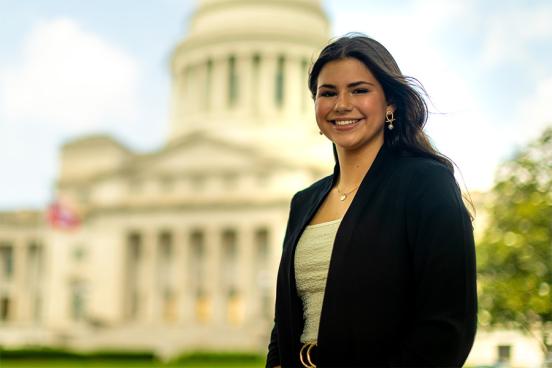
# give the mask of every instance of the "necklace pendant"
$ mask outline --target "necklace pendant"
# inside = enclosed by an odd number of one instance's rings
[[[347,195],[345,194],[341,194],[339,198],[341,200],[339,201],[344,201],[347,197]]]

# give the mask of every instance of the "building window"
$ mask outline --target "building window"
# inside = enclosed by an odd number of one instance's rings
[[[11,301],[9,297],[7,296],[4,296],[0,297],[0,321],[9,321],[11,317]]]
[[[196,318],[197,321],[203,324],[207,323],[210,319],[211,313],[211,302],[207,295],[203,290],[199,290],[196,296],[196,302],[195,306]]]
[[[190,175],[190,179],[191,185],[195,191],[203,190],[206,184],[206,176],[198,173]]]
[[[167,231],[159,233],[158,264],[157,270],[159,287],[162,305],[162,318],[164,321],[171,322],[176,320],[176,296],[173,289],[172,280],[172,264],[171,260],[173,255],[173,237],[171,233]]]
[[[270,286],[269,268],[270,262],[269,233],[268,228],[260,228],[255,231],[254,244],[255,242],[255,255],[256,275],[256,279],[257,285],[261,291],[269,288]]]
[[[190,255],[188,268],[190,272],[190,287],[195,298],[195,312],[196,320],[201,323],[207,323],[210,317],[211,311],[210,301],[206,292],[204,283],[205,281],[204,275],[205,275],[206,260],[205,253],[205,233],[201,230],[195,230],[190,233]]]
[[[129,232],[127,239],[127,262],[126,260],[127,268],[126,279],[127,285],[126,289],[127,311],[127,318],[130,320],[135,320],[138,318],[140,311],[140,282],[142,250],[142,237],[140,233],[136,232]]]
[[[242,320],[242,308],[240,294],[238,288],[237,276],[238,272],[238,255],[237,232],[233,229],[227,229],[222,232],[222,271],[221,275],[222,277],[221,284],[223,287],[223,293],[226,297],[225,301],[227,314],[227,321],[233,325],[239,325]]]
[[[71,253],[71,258],[77,263],[81,262],[85,259],[86,255],[86,250],[85,246],[81,244],[77,244],[72,248]]]
[[[271,294],[268,290],[264,290],[261,294],[260,299],[261,303],[260,310],[260,314],[261,318],[268,320],[272,319],[274,315],[274,302]]]
[[[175,178],[170,176],[164,176],[159,179],[160,185],[163,191],[166,192],[172,192],[174,189],[175,182]]]
[[[80,321],[84,320],[85,316],[85,283],[81,280],[76,280],[71,283],[70,288],[70,294],[71,302],[70,300],[71,319],[74,321]]]
[[[227,296],[227,319],[230,325],[238,326],[242,323],[244,316],[244,308],[241,296],[235,289],[229,289]]]
[[[35,295],[34,299],[32,300],[32,304],[31,308],[33,322],[37,323],[41,322],[42,318],[42,299],[40,295]]]
[[[169,322],[174,322],[178,319],[177,308],[177,303],[176,296],[172,290],[166,287],[163,291],[163,300],[162,317],[164,321]]]
[[[235,56],[230,56],[228,60],[228,101],[230,107],[234,107],[238,100],[238,76],[237,71],[236,60]]]
[[[143,180],[142,180],[138,178],[133,178],[135,179],[130,180],[129,184],[129,188],[131,192],[135,193],[139,193],[143,191],[144,185]]]
[[[284,91],[285,63],[285,59],[283,56],[279,56],[277,63],[277,67],[275,85],[275,102],[277,107],[282,107],[284,100]]]
[[[0,247],[0,277],[6,280],[10,280],[12,278],[14,271],[13,247],[7,243],[3,243]]]
[[[137,289],[135,288],[130,290],[128,297],[129,304],[128,309],[128,316],[130,320],[137,320],[140,312],[140,295]]]
[[[27,247],[26,276],[26,281],[29,292],[29,296],[32,320],[35,322],[40,322],[41,318],[42,303],[41,296],[41,286],[43,263],[43,248],[37,241],[31,241]]]
[[[27,252],[27,268],[29,272],[29,279],[33,280],[37,280],[39,276],[40,276],[42,272],[43,262],[43,250],[42,246],[38,243],[33,241],[28,245]]]
[[[235,230],[231,229],[227,229],[222,232],[222,263],[223,261],[221,277],[222,276],[221,284],[225,290],[229,290],[236,289],[237,285],[236,279],[237,269],[237,234]]]
[[[140,233],[134,232],[129,234],[128,239],[128,252],[130,260],[137,262],[140,260],[142,251],[142,238]]]
[[[223,175],[223,181],[226,188],[226,189],[231,190],[236,188],[237,187],[238,179],[238,174],[234,172],[229,172],[224,174]]]
[[[203,279],[205,264],[205,237],[203,231],[199,230],[194,230],[190,235],[190,260],[189,269],[191,272],[190,279],[191,277],[192,286],[197,295],[201,293],[199,291],[203,289]]]
[[[171,233],[167,231],[159,233],[159,259],[162,266],[169,265],[172,257],[173,249],[173,237]]]
[[[272,318],[273,314],[273,309],[270,274],[269,272],[270,262],[270,233],[267,227],[260,227],[255,232],[254,238],[255,250],[255,260],[256,270],[255,268],[256,285],[260,301],[260,310],[258,311],[261,318],[266,319]]]
[[[501,364],[510,363],[511,355],[511,346],[509,345],[499,345],[498,347],[497,345],[498,360],[497,362]]]
[[[257,262],[263,265],[268,265],[269,257],[269,233],[268,229],[263,227],[256,230],[255,233],[255,241],[257,252]]]

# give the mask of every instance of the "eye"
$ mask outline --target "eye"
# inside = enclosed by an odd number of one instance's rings
[[[318,93],[318,97],[332,97],[336,95],[337,94],[333,91],[327,90],[323,91],[321,91]]]
[[[366,88],[357,88],[353,90],[353,94],[365,94],[369,92],[370,91]]]

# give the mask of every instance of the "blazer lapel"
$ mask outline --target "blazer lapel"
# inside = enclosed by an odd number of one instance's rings
[[[385,146],[382,146],[370,168],[361,183],[357,193],[342,220],[336,235],[331,255],[321,313],[320,319],[318,341],[319,346],[323,346],[328,342],[338,337],[332,336],[332,320],[331,316],[326,316],[326,312],[328,303],[340,302],[335,300],[332,289],[340,287],[340,271],[347,267],[347,261],[346,257],[352,234],[357,224],[360,215],[364,207],[376,193],[380,183],[384,180],[385,174],[389,165],[389,161],[391,154]]]
[[[344,216],[337,232],[333,249],[336,249],[336,245],[338,245],[338,249],[341,249],[348,244],[357,221],[363,206],[375,193],[379,184],[384,178],[383,172],[387,166],[385,163],[387,160],[389,155],[385,146],[382,146],[370,168],[364,177],[359,187],[358,191],[351,204]]]

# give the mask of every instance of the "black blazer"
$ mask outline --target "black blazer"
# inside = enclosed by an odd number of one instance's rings
[[[318,367],[431,367],[461,367],[472,346],[476,328],[477,307],[475,253],[471,222],[452,172],[448,168],[434,160],[393,153],[383,146],[362,182],[337,232],[331,257],[320,320],[317,351]],[[300,236],[335,183],[340,169],[336,166],[334,173],[293,196],[277,280],[275,319],[267,359],[267,366],[299,367],[300,336],[304,325],[302,302],[297,293],[294,266],[295,247]]]

